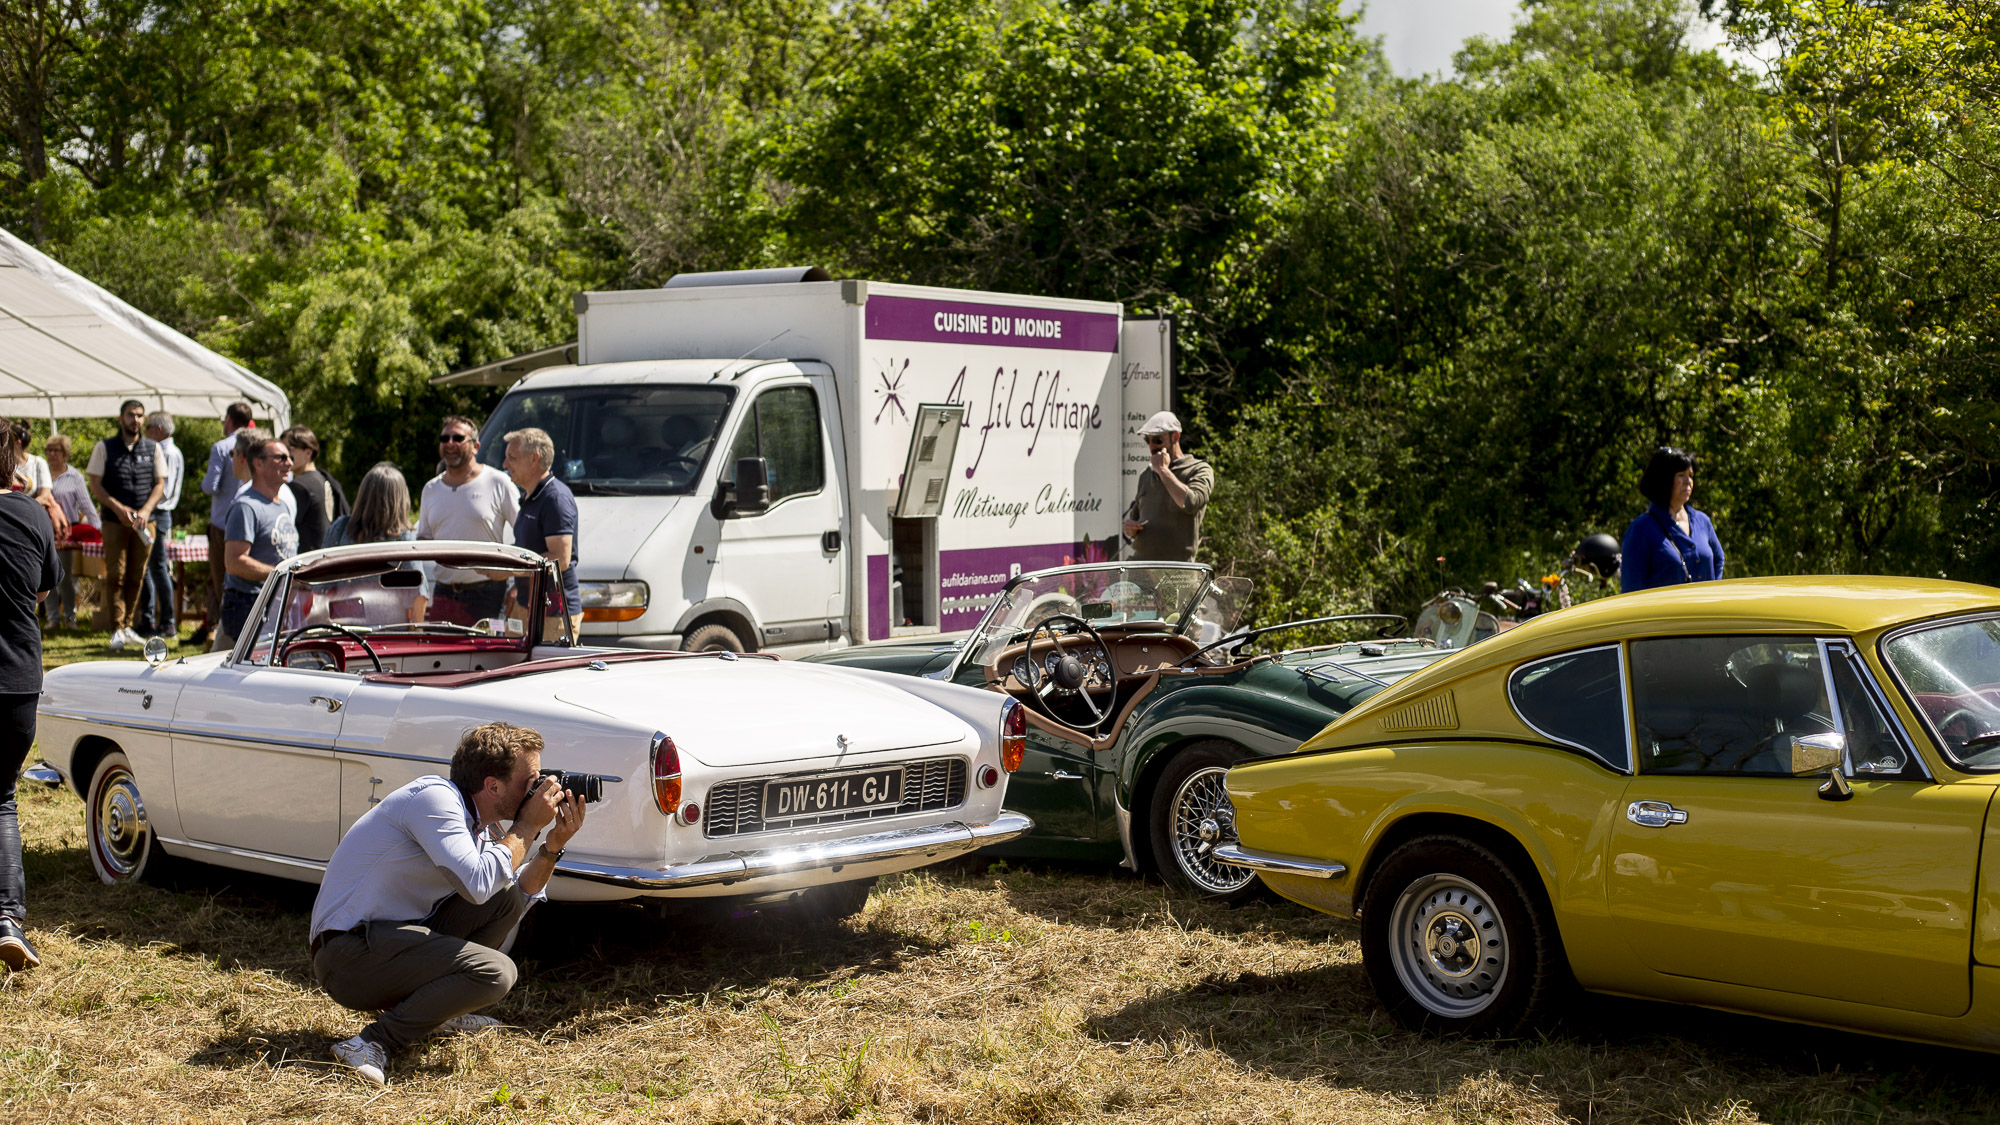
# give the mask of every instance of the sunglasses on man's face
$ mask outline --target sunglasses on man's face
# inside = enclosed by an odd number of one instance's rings
[[[469,435],[458,433],[444,433],[439,435],[439,442],[442,444],[457,444],[470,440]]]
[[[268,455],[260,459],[271,461],[282,463],[291,463],[293,459],[289,454],[279,454],[277,455]]]
[[[1148,435],[1145,440],[1150,447],[1159,448],[1167,446],[1167,439],[1161,435]]]

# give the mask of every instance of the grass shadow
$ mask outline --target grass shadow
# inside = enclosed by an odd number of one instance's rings
[[[1307,941],[1351,936],[1351,924],[1266,894],[1234,906],[1217,903],[1120,866],[1098,862],[1044,859],[1002,859],[971,856],[929,869],[940,879],[1001,890],[1010,908],[1042,919],[1128,932],[1146,929],[1163,922],[1228,935],[1276,929]]]
[[[1570,1120],[1602,1122],[1631,1119],[1708,1120],[1721,1116],[1785,1122],[1870,1121],[1901,1117],[1930,1121],[1990,1121],[2000,1117],[2000,1078],[1989,1056],[1680,1005],[1585,995],[1551,1017],[1539,1034],[1514,1040],[1450,1038],[1418,1034],[1397,1027],[1376,999],[1362,965],[1356,962],[1287,973],[1210,976],[1189,987],[1155,994],[1086,1021],[1085,1035],[1122,1046],[1200,1043],[1222,1052],[1246,1068],[1283,1078],[1365,1089],[1398,1098],[1434,1100],[1483,1119],[1519,1111],[1489,1099],[1522,1090],[1537,1090]]]

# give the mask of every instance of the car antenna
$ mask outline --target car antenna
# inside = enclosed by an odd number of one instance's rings
[[[787,328],[782,330],[777,334],[747,351],[742,355],[718,368],[711,376],[711,382],[719,378],[732,364],[740,362],[764,347],[788,334],[791,329]]]

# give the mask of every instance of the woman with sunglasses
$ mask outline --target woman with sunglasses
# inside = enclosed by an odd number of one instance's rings
[[[1210,464],[1183,451],[1180,444],[1181,426],[1173,412],[1162,411],[1149,418],[1139,430],[1150,448],[1150,470],[1141,473],[1134,498],[1123,523],[1124,536],[1132,543],[1126,557],[1134,560],[1193,561],[1198,547],[1203,513],[1214,486],[1214,474]]]

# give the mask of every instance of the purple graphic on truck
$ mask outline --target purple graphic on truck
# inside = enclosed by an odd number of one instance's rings
[[[904,297],[876,296],[866,304],[866,334],[869,339],[972,344],[1109,353],[1119,350],[1119,319],[1115,314]]]

